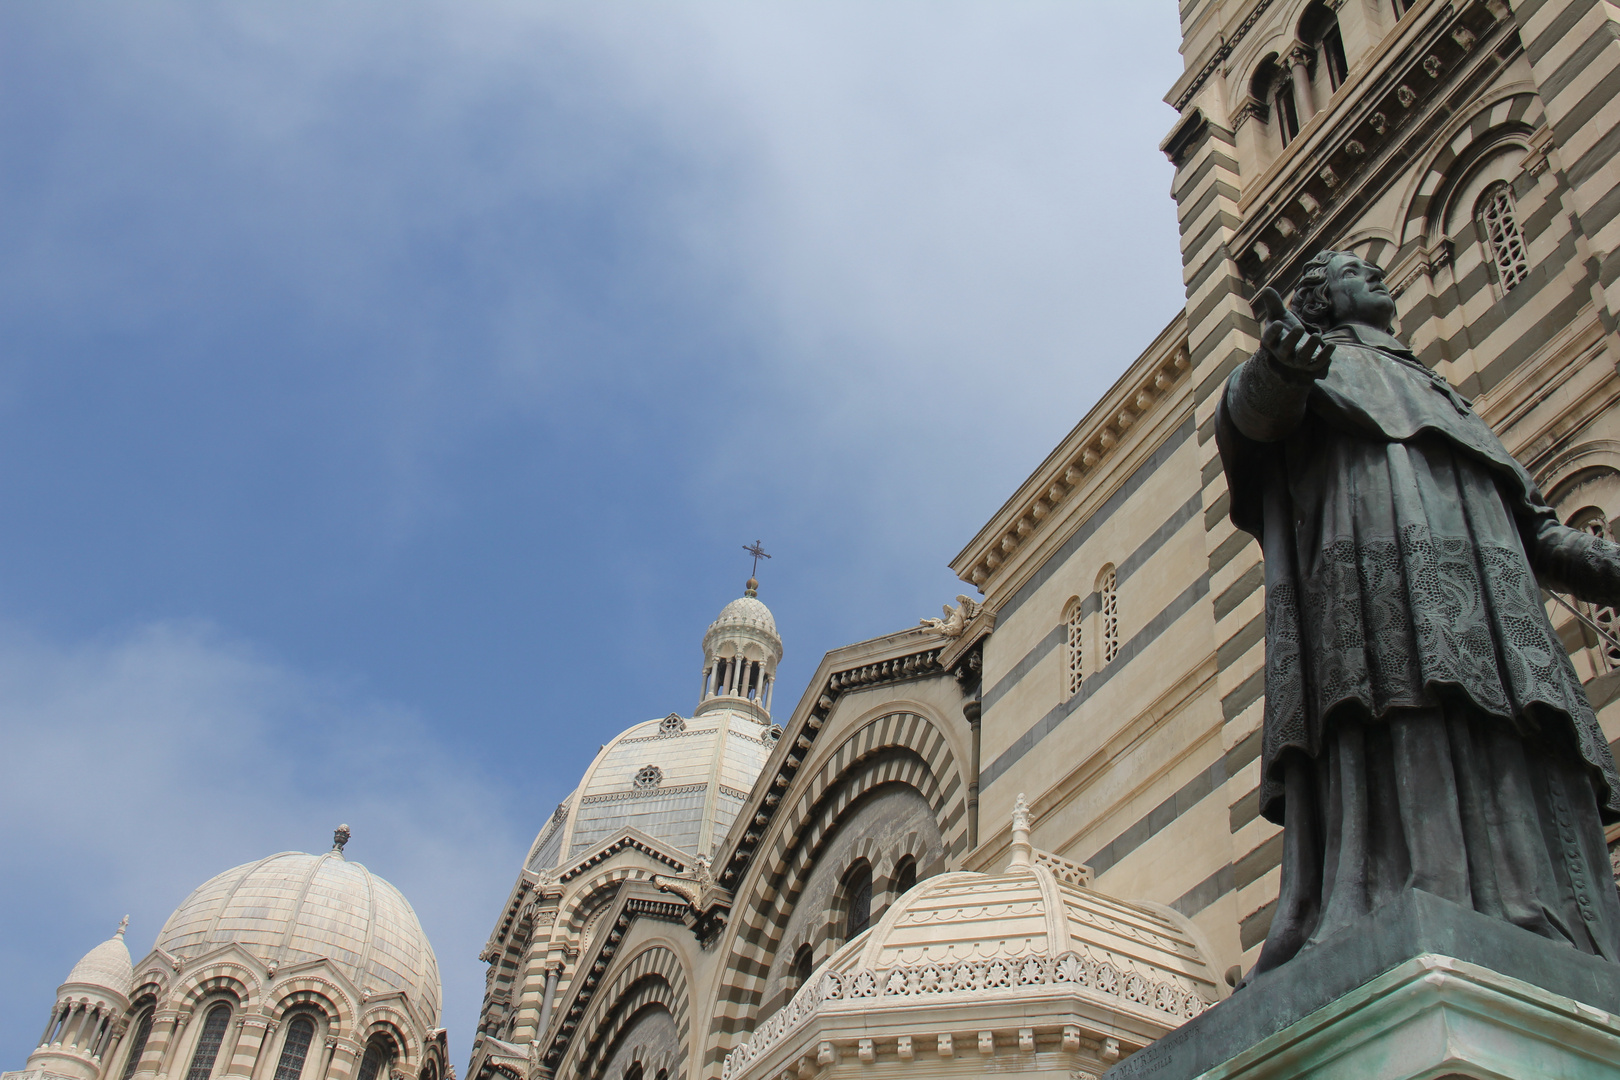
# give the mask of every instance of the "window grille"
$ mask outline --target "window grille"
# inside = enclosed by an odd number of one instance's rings
[[[634,786],[639,789],[653,789],[658,787],[661,783],[663,776],[661,769],[655,765],[645,765],[637,772],[633,780]]]
[[[131,1043],[128,1059],[122,1075],[122,1080],[131,1080],[139,1065],[151,1032],[154,1010],[148,1009],[141,1016],[137,1024],[135,1036]]]
[[[207,1012],[185,1080],[208,1080],[214,1066],[231,1014],[231,1007],[223,1002],[215,1005]]]
[[[1120,648],[1118,618],[1117,577],[1115,569],[1111,566],[1106,568],[1099,581],[1099,603],[1102,619],[1102,660],[1104,664],[1110,663],[1117,657]]]
[[[1079,598],[1073,598],[1069,603],[1066,619],[1067,629],[1067,696],[1072,697],[1080,691],[1083,680],[1083,662],[1084,612]]]
[[[1504,291],[1511,289],[1528,277],[1528,263],[1522,231],[1517,219],[1516,206],[1511,187],[1505,182],[1499,182],[1487,190],[1480,202],[1479,219],[1484,231],[1489,252]]]
[[[314,1033],[314,1023],[308,1016],[299,1016],[289,1025],[273,1080],[299,1080]]]
[[[663,735],[677,734],[684,731],[686,727],[685,719],[673,712],[660,723],[659,733]]]
[[[1611,636],[1620,638],[1620,614],[1613,605],[1582,605],[1588,607],[1589,618]],[[1595,649],[1599,671],[1609,671],[1620,668],[1620,647],[1608,640],[1600,638]],[[1607,521],[1599,514],[1595,514],[1580,523],[1578,527],[1602,539],[1613,540]]]

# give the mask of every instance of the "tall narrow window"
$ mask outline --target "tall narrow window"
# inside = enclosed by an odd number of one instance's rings
[[[915,859],[908,857],[901,864],[896,875],[894,890],[897,896],[905,894],[917,884],[917,864]]]
[[[846,879],[846,913],[845,940],[851,940],[867,928],[871,922],[872,874],[869,865],[862,861]]]
[[[229,1004],[219,1003],[208,1009],[185,1080],[207,1080],[211,1074],[226,1031],[228,1027],[231,1010]]]
[[[289,1024],[277,1067],[274,1074],[274,1080],[299,1080],[314,1033],[314,1022],[307,1016],[298,1016]]]
[[[1523,236],[1517,218],[1516,205],[1511,186],[1505,182],[1498,182],[1487,189],[1478,203],[1478,217],[1492,261],[1497,271],[1503,290],[1510,290],[1528,277],[1528,263]]]
[[[1065,614],[1067,649],[1067,691],[1066,698],[1072,697],[1080,691],[1083,680],[1083,657],[1084,611],[1080,598],[1076,597],[1069,601]]]
[[[1292,84],[1285,79],[1279,82],[1273,92],[1273,101],[1281,143],[1285,148],[1298,134],[1300,125],[1296,108]]]
[[[1340,29],[1336,20],[1322,36],[1321,47],[1321,57],[1326,69],[1331,89],[1335,90],[1343,84],[1348,74],[1348,66]]]
[[[1110,663],[1117,657],[1120,647],[1118,617],[1117,576],[1114,566],[1107,566],[1098,579],[1099,607],[1101,614],[1102,660],[1104,664]]]
[[[129,1046],[127,1061],[122,1074],[122,1080],[131,1080],[139,1066],[140,1059],[143,1055],[151,1032],[154,1010],[148,1008],[141,1015],[136,1025],[134,1037]]]
[[[391,1063],[391,1050],[381,1037],[370,1040],[362,1060],[357,1080],[376,1080],[380,1074],[385,1076]]]
[[[796,986],[801,987],[809,982],[814,970],[813,952],[809,943],[800,946],[795,956],[793,964],[793,970]]]

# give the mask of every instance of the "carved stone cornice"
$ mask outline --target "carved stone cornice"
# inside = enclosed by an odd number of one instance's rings
[[[1138,425],[1187,378],[1192,365],[1186,346],[1185,312],[1181,314],[1167,327],[1114,386],[958,556],[950,563],[953,572],[986,594],[1003,566],[1032,538],[1045,532],[1043,523],[1072,499],[1077,491],[1089,486],[1089,478],[1111,463],[1115,450]]]
[[[1238,44],[1244,39],[1267,9],[1271,6],[1272,0],[1259,0],[1244,18],[1210,55],[1195,74],[1185,73],[1177,82],[1178,89],[1173,89],[1165,100],[1179,112],[1183,111],[1211,76],[1226,60]]]

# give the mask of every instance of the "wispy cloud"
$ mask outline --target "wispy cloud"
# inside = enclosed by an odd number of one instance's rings
[[[58,0],[0,8],[0,456],[0,611],[0,735],[5,749],[0,868],[29,886],[0,897],[0,960],[9,972],[0,1053],[20,1063],[57,979],[127,906],[140,942],[207,875],[282,847],[320,847],[340,818],[356,826],[355,855],[406,891],[439,947],[453,1041],[463,1061],[483,980],[475,955],[531,832],[613,731],[690,703],[702,627],[741,581],[740,542],[762,535],[776,555],[765,589],[788,643],[785,699],[828,648],[910,622],[959,590],[942,565],[1176,310],[1181,283],[1167,165],[1154,148],[1173,116],[1158,99],[1179,71],[1175,6],[1167,2],[477,3],[106,4]]]
[[[0,744],[6,747],[0,785],[0,880],[8,881],[5,936],[0,936],[0,964],[10,975],[0,996],[0,1043],[19,1068],[69,967],[130,913],[130,949],[138,961],[169,914],[190,890],[224,869],[282,850],[324,851],[339,821],[355,829],[348,854],[398,886],[416,908],[444,967],[448,1023],[464,1052],[482,991],[481,966],[475,958],[528,839],[501,812],[504,781],[481,770],[465,748],[447,744],[407,711],[372,698],[360,687],[308,678],[205,626],[153,625],[100,641],[63,646],[9,627],[0,628]]]

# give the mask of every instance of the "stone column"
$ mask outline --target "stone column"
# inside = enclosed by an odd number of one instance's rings
[[[1302,43],[1296,43],[1287,54],[1287,61],[1291,70],[1296,108],[1298,112],[1301,129],[1314,117],[1316,111],[1312,91],[1309,69],[1309,65],[1314,51]]]
[[[556,991],[562,967],[561,962],[548,962],[546,966],[546,979],[543,1000],[536,1031],[535,1039],[543,1043],[550,1021],[555,999]]]
[[[964,704],[963,712],[970,728],[970,743],[969,780],[966,799],[968,842],[968,852],[974,851],[978,847],[979,803],[980,783],[982,702],[977,698]]]
[[[165,1037],[159,1041],[156,1023],[147,1054],[143,1059],[143,1067],[136,1080],[147,1071],[144,1066],[147,1061],[153,1062],[155,1075],[160,1079],[169,1076],[174,1068],[179,1049],[184,1042],[183,1033],[193,1015],[188,1011],[176,1011],[169,1016]],[[157,1043],[155,1050],[157,1057],[153,1058],[154,1050],[153,1043]]]
[[[260,1053],[270,1029],[271,1022],[265,1017],[258,1015],[240,1016],[236,1023],[237,1035],[225,1068],[222,1075],[226,1077],[249,1077],[253,1074]]]
[[[364,1048],[362,1044],[348,1037],[329,1038],[327,1042],[330,1052],[324,1080],[347,1080],[355,1074],[359,1060]]]

